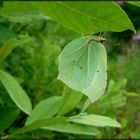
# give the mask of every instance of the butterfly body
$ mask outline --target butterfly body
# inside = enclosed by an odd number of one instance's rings
[[[94,36],[86,36],[85,38],[88,44],[89,44],[93,41],[103,43],[105,40],[106,42],[106,39],[102,37],[93,35]]]

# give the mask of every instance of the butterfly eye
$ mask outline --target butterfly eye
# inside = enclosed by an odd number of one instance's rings
[[[100,43],[104,43],[106,41],[104,40],[100,40]]]

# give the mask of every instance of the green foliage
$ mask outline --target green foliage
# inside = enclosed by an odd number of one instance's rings
[[[4,2],[4,7],[0,11],[3,14],[11,14],[11,10],[13,14],[14,13],[38,13],[42,12],[45,14],[47,13],[48,15],[65,26],[66,27],[79,33],[89,34],[94,33],[106,31],[115,31],[119,32],[124,30],[129,29],[133,30],[135,33],[135,30],[132,24],[127,16],[124,12],[116,3],[112,2],[106,2],[86,3],[88,2],[80,3],[74,3],[70,2],[64,3],[66,2],[44,3],[40,3],[38,4],[37,2],[31,3],[22,3],[16,2],[12,8],[10,6],[10,2],[6,2],[5,4]],[[80,24],[75,21],[79,21],[78,19],[83,20]],[[67,17],[62,14],[64,13],[67,12]],[[114,19],[113,16],[114,16],[119,20]],[[55,8],[55,13],[54,11]],[[105,14],[100,14],[103,13]]]
[[[58,115],[63,115],[73,110],[78,104],[83,96],[82,93],[78,92],[75,91],[70,89],[71,88],[65,87],[64,88],[62,96],[62,103],[60,109],[58,113]]]
[[[32,107],[31,102],[29,98],[25,92],[21,87],[14,77],[13,78],[10,74],[6,73],[8,72],[0,71],[0,80],[6,89],[12,99],[19,108],[26,113],[29,114],[31,113]]]
[[[13,107],[2,107],[4,108],[0,108],[0,119],[1,117],[0,126],[0,133],[1,133],[9,127],[10,127],[10,126],[15,120],[19,114],[19,110],[17,108]]]
[[[0,13],[5,15],[8,14],[18,14],[16,13],[20,14],[24,14],[35,13],[33,12],[38,13],[40,11],[39,8],[38,8],[35,6],[33,5],[37,5],[37,3],[33,3],[23,2],[25,3],[17,2],[12,3],[10,2],[5,2],[4,1],[3,6],[4,7],[0,8]],[[11,3],[13,5],[11,8]]]
[[[52,117],[48,119],[44,119],[37,121],[25,126],[24,127],[19,129],[12,134],[10,134],[12,135],[8,137],[11,137],[13,135],[15,135],[27,132],[35,130],[42,127],[54,125],[55,124],[64,122],[66,118],[64,117]]]
[[[123,54],[123,57],[115,53],[117,59],[114,59],[109,53],[108,70],[109,77],[107,89],[105,90],[107,79],[107,64],[106,49],[108,52],[108,45],[102,41],[107,39],[99,36],[98,32],[111,31],[119,32],[129,29],[135,32],[133,25],[124,11],[114,2],[98,2],[94,3],[80,2],[75,3],[71,2],[57,2],[53,3],[49,2],[45,3],[37,2],[23,3],[17,2],[13,3],[9,2],[4,2],[0,9],[0,45],[2,46],[0,49],[0,81],[1,79],[0,88],[1,92],[0,101],[0,117],[2,120],[0,123],[0,137],[3,138],[65,138],[109,138],[138,138],[139,136],[139,97],[139,82],[134,82],[140,79],[138,78],[139,69],[139,55],[135,54],[135,59],[130,58]],[[19,113],[18,106],[23,112]],[[55,23],[52,19],[56,20],[59,24]],[[109,37],[107,41],[112,40]],[[91,34],[97,33],[96,36]],[[64,13],[68,13],[66,17]],[[65,82],[68,86],[64,85]],[[31,101],[33,105],[32,109]],[[71,31],[79,32],[76,33]],[[60,55],[58,60],[59,53]]]
[[[0,24],[0,45],[5,44],[3,43],[7,43],[5,42],[11,39],[14,39],[16,36],[16,34],[10,29]]]
[[[79,124],[70,123],[66,122],[66,123],[55,124],[54,126],[49,126],[44,128],[46,129],[60,132],[69,133],[75,134],[86,135],[90,135],[95,136],[100,135],[100,131],[93,127],[81,125]]]
[[[135,30],[132,24],[127,16],[124,12],[116,3],[112,2],[91,2],[93,3],[85,2],[60,2],[51,3],[49,2],[45,4],[44,3],[40,3],[46,13],[55,20],[63,25],[68,28],[79,33],[90,34],[106,31],[116,31],[118,32],[123,31],[127,29],[131,29],[131,30],[135,31]],[[67,16],[66,16],[62,13],[67,13]],[[54,11],[55,8],[55,13]],[[79,22],[80,20],[80,24]]]
[[[40,102],[39,101],[39,105],[38,103],[33,110],[30,115],[27,119],[26,123],[27,125],[35,121],[44,119],[54,116],[58,111],[60,107],[62,101],[61,97],[57,96],[52,96],[54,97],[50,97]]]
[[[114,127],[121,127],[121,125],[115,120],[111,118],[99,115],[91,114],[87,115],[81,115],[74,117],[72,117],[72,119],[70,121],[81,124],[95,126],[103,127],[107,126]]]
[[[96,113],[108,114],[109,113],[124,106],[126,103],[127,98],[126,95],[128,93],[130,93],[125,90],[125,89],[127,81],[125,80],[127,79],[120,79],[116,81],[115,81],[112,79],[110,79],[108,83],[108,85],[105,96],[100,99],[97,103],[94,104],[96,105],[92,107],[96,110]],[[110,107],[111,105],[111,109]]]

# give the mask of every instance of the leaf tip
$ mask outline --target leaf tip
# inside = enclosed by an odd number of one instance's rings
[[[117,126],[115,127],[122,128],[122,126],[117,120]]]

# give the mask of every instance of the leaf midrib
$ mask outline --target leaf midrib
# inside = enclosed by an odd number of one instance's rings
[[[108,27],[108,22],[102,20],[92,16],[86,14],[81,12],[81,11],[75,9],[71,9],[73,8],[67,6],[61,2],[56,2],[59,4],[66,8],[67,8],[72,11],[87,17],[94,20],[101,22],[104,24],[106,24]],[[121,28],[126,28],[128,26],[122,26],[120,23],[119,26],[123,27]],[[124,12],[123,11],[123,13],[124,13]],[[109,25],[110,25],[110,24],[109,23]]]

